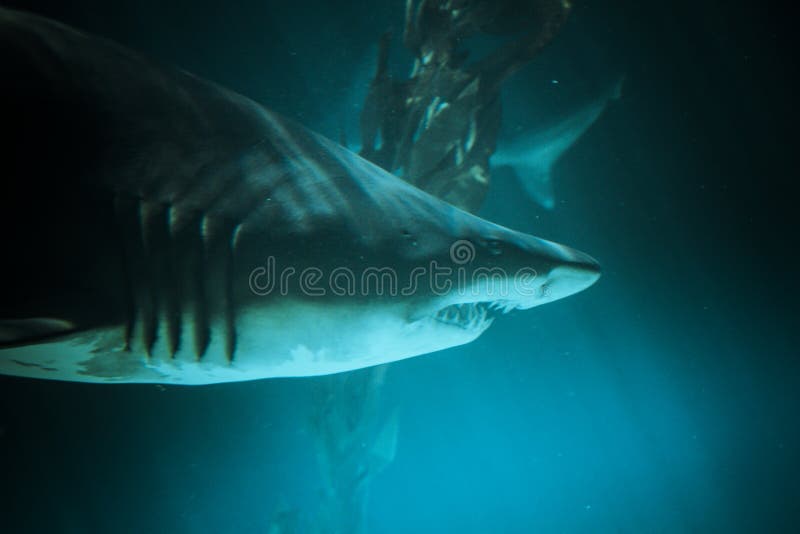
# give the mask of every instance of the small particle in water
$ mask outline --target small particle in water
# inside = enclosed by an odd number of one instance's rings
[[[551,82],[553,85],[557,85],[559,84],[559,80],[555,79],[552,79]]]

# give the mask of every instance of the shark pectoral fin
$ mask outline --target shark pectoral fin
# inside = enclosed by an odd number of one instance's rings
[[[551,176],[550,167],[537,166],[533,165],[526,165],[522,166],[513,166],[513,171],[515,175],[527,194],[532,200],[546,209],[551,210],[555,207],[555,198]]]
[[[609,100],[620,100],[623,95],[623,87],[626,79],[626,75],[622,74],[619,78],[614,84],[611,89]]]
[[[370,468],[372,472],[377,474],[383,470],[394,461],[397,449],[398,427],[399,415],[396,409],[384,424],[376,438],[371,450],[370,459]]]
[[[41,340],[68,334],[77,330],[76,325],[66,320],[55,318],[27,318],[25,319],[0,319],[0,348],[10,346],[34,343]]]

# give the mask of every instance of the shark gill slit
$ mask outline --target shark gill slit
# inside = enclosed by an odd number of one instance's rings
[[[178,259],[185,297],[191,313],[193,330],[192,334],[195,359],[200,362],[207,350],[210,342],[210,335],[208,311],[208,305],[205,288],[205,275],[206,271],[202,230],[202,217],[198,214],[194,214],[180,238],[185,247],[186,252]],[[180,247],[176,246],[176,251]]]
[[[232,226],[226,234],[224,245],[225,277],[224,276],[225,289],[224,310],[225,332],[225,346],[226,356],[229,363],[233,362],[236,346],[236,332],[235,313],[234,288],[233,283],[234,263],[233,245],[236,226]]]
[[[206,215],[203,221],[203,235],[205,246],[205,265],[208,270],[204,285],[206,293],[215,309],[219,314],[223,348],[226,358],[229,363],[233,361],[236,344],[235,312],[235,304],[233,296],[233,257],[232,242],[236,225],[222,217],[210,216]]]
[[[138,261],[141,257],[141,252],[137,249],[138,237],[136,229],[139,225],[138,220],[139,213],[138,204],[132,197],[122,194],[116,194],[114,201],[114,210],[121,251],[121,259],[124,314],[125,321],[124,330],[124,350],[131,351],[132,338],[136,325],[136,295],[137,291],[136,274],[139,269]]]
[[[161,229],[166,247],[162,256],[160,286],[163,297],[163,312],[165,321],[167,340],[167,346],[170,357],[174,358],[180,348],[182,332],[182,308],[181,304],[182,298],[181,289],[177,276],[177,267],[179,259],[179,248],[170,231],[172,210],[171,206],[165,205],[162,210]]]
[[[144,286],[142,313],[143,317],[142,340],[146,353],[150,358],[158,335],[159,322],[163,304],[167,299],[162,297],[161,291],[166,284],[164,272],[164,260],[168,245],[165,207],[160,203],[141,200],[140,205],[140,228],[143,247],[146,282]]]

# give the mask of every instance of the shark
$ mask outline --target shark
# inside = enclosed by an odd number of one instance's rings
[[[190,385],[338,373],[399,360],[468,343],[483,333],[498,314],[559,300],[591,286],[601,274],[597,261],[583,252],[494,224],[437,199],[327,139],[241,95],[178,69],[159,65],[120,45],[36,15],[0,8],[0,62],[5,72],[0,94],[4,191],[0,199],[0,226],[3,230],[3,258],[0,264],[0,373],[24,377],[100,383],[153,383]]]
[[[565,118],[543,129],[527,132],[508,143],[502,144],[498,150],[491,158],[491,164],[498,166],[511,166],[524,190],[531,200],[546,209],[552,210],[555,206],[552,172],[553,168],[564,155],[602,115],[610,103],[620,99],[625,78],[622,76],[588,103],[574,111]]]

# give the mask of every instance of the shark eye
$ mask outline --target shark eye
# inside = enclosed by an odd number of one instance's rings
[[[550,286],[549,282],[541,285],[540,290],[540,298],[546,298],[550,296]]]
[[[416,247],[418,243],[417,242],[412,233],[407,230],[403,230],[402,233],[402,237],[414,247]]]
[[[494,256],[498,256],[502,254],[502,249],[501,242],[497,240],[493,239],[488,239],[483,244],[489,253]]]

